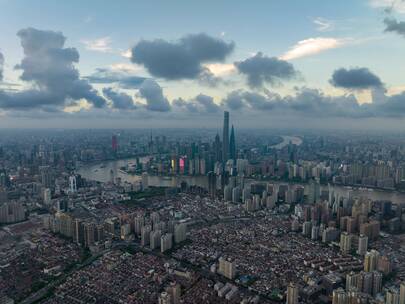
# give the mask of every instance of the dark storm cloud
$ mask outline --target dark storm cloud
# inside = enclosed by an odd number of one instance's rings
[[[385,20],[384,18],[384,22],[386,26],[386,27],[384,31],[387,32],[393,32],[405,37],[405,22],[402,21],[400,22],[393,18],[386,18]]]
[[[3,73],[4,57],[3,55],[0,51],[0,81],[4,80],[3,79]]]
[[[202,64],[208,62],[222,62],[234,50],[234,42],[228,43],[220,39],[215,38],[203,33],[184,36],[179,41],[171,42],[161,39],[151,41],[143,40],[133,47],[131,60],[135,63],[144,65],[150,74],[156,77],[163,78],[168,80],[191,79],[196,79],[204,70]]]
[[[146,100],[146,109],[151,111],[162,112],[166,112],[170,111],[171,107],[169,102],[163,94],[162,89],[157,82],[151,79],[146,79],[142,84],[139,89],[139,95]]]
[[[128,74],[130,73],[112,71],[112,70],[104,68],[98,68],[95,73],[94,73],[89,76],[83,77],[91,83],[100,84],[112,84],[117,83],[121,87],[127,89],[139,89],[139,88],[143,82],[147,78],[139,76]]]
[[[257,88],[262,87],[265,83],[274,84],[280,83],[283,80],[289,80],[297,76],[297,71],[295,70],[293,65],[286,61],[279,59],[275,57],[267,57],[260,52],[255,55],[243,61],[236,62],[234,63],[239,72],[247,77],[248,82],[249,86],[253,88]]]
[[[347,89],[358,90],[367,89],[372,88],[383,87],[383,84],[379,77],[371,72],[368,68],[354,68],[350,69],[340,68],[334,72],[330,81],[333,86]]]
[[[87,81],[81,79],[78,71],[73,65],[79,61],[79,55],[76,49],[72,48],[64,48],[64,44],[66,39],[60,32],[38,30],[33,28],[28,28],[19,31],[17,34],[20,38],[24,53],[24,57],[21,62],[15,68],[22,71],[20,79],[33,85],[33,89],[28,90],[15,93],[10,93],[2,92],[0,96],[0,107],[10,109],[14,108],[21,109],[38,108],[36,107],[63,108],[64,106],[74,104],[81,99],[84,99],[98,109],[106,104],[106,100],[97,93]]]
[[[104,88],[103,91],[104,96],[112,101],[112,107],[116,109],[124,109],[128,110],[131,109],[135,109],[136,107],[131,96],[123,92],[119,92],[115,91],[111,88]]]

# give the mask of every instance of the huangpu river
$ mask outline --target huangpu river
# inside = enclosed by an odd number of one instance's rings
[[[142,176],[129,174],[119,169],[128,165],[132,165],[136,163],[135,157],[130,159],[109,161],[101,163],[86,165],[80,167],[76,172],[86,179],[102,182],[107,182],[111,180],[111,170],[115,179],[118,177],[124,182],[136,183],[142,180]],[[353,197],[366,197],[375,200],[389,200],[395,203],[405,203],[405,193],[394,191],[387,191],[374,189],[356,188],[334,185],[330,185],[331,189],[340,196],[347,197],[350,190]],[[207,176],[160,176],[148,175],[148,186],[177,187],[184,181],[190,186],[198,186],[206,188],[208,187],[208,180]],[[283,136],[284,141],[274,147],[278,148],[282,148],[290,142],[300,145],[302,141],[300,138],[292,136]],[[287,184],[289,182],[269,181],[269,183],[277,184]],[[244,183],[248,184],[254,181],[250,179],[246,179]],[[321,189],[326,189],[329,187],[321,184]],[[141,162],[146,161],[148,157],[139,159]],[[300,184],[295,184],[289,183],[293,187]]]

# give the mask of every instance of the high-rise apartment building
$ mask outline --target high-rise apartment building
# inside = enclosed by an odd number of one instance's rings
[[[290,283],[287,288],[286,304],[298,304],[299,288],[297,284],[291,283]]]
[[[169,233],[166,234],[162,236],[161,237],[161,251],[162,253],[166,251],[171,249],[172,247],[172,242],[173,244],[172,238],[173,240],[173,234]]]

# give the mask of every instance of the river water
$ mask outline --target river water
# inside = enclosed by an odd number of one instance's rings
[[[141,176],[129,174],[119,169],[122,167],[133,164],[137,161],[134,157],[133,159],[117,160],[82,166],[77,171],[81,176],[87,179],[103,182],[107,182],[111,180],[111,171],[113,172],[114,178],[120,177],[123,182],[136,183],[142,180]],[[366,197],[375,200],[389,200],[395,203],[400,204],[405,203],[405,193],[401,193],[396,191],[387,191],[366,189],[362,188],[360,189],[341,186],[331,186],[334,192],[344,197],[348,196],[349,191],[351,191],[353,197]],[[154,176],[148,175],[148,186],[174,187],[179,186],[181,182],[185,181],[189,186],[193,185],[208,188],[208,181],[207,176]],[[280,144],[273,146],[279,149],[290,143],[299,145],[303,142],[299,137],[289,136],[283,136],[284,141]],[[269,182],[275,184],[288,184],[285,182]],[[147,158],[141,158],[140,161],[143,162],[147,160]],[[246,183],[251,183],[253,180],[246,180]],[[327,186],[321,186],[321,189],[327,189]],[[294,188],[297,184],[291,184]]]
[[[284,147],[290,143],[294,144],[295,145],[300,145],[302,144],[302,140],[300,137],[294,136],[282,136],[283,140],[281,143],[272,146],[273,148],[280,149]]]

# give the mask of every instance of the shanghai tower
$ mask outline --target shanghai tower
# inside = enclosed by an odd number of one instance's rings
[[[226,163],[229,158],[229,113],[228,111],[224,111],[224,118],[223,133],[222,154],[223,152],[222,159],[223,163]]]

